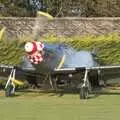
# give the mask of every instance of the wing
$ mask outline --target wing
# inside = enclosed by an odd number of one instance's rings
[[[15,66],[9,65],[5,65],[1,64],[3,65],[0,64],[0,77],[9,77],[10,74],[13,69],[15,69],[16,73],[15,71],[15,75],[16,79],[25,80],[26,80],[26,76],[35,76],[33,77],[40,76],[45,76],[42,74],[38,72],[40,71],[36,71],[35,68],[27,67]]]
[[[12,69],[14,69],[14,66],[10,65],[0,65],[0,76],[7,77],[8,77]]]
[[[19,66],[18,68],[18,66],[6,65],[1,64],[0,67],[0,77],[9,77],[10,74],[13,69],[17,70],[16,71],[15,76],[17,79],[23,79],[24,80],[27,75],[35,75],[35,70],[30,68],[23,68]]]
[[[97,67],[83,67],[69,68],[64,68],[56,69],[54,70],[55,74],[69,74],[74,73],[85,72],[87,70],[93,75],[98,75],[96,74],[100,75],[100,77],[104,78],[102,79],[107,79],[120,77],[120,66],[99,66]]]
[[[109,79],[116,78],[120,77],[120,66],[100,66],[96,67],[86,68],[87,69],[91,72],[93,73],[96,72],[100,75],[101,78],[105,80]]]
[[[74,73],[83,72],[86,70],[86,67],[76,67],[72,68],[59,68],[61,69],[57,68],[59,69],[54,69],[54,74],[70,74]]]
[[[103,78],[107,79],[112,78],[120,77],[120,66],[100,66],[96,67],[87,67],[89,68],[85,67],[80,67],[70,68],[66,68],[54,69],[54,74],[70,74],[86,72],[84,71],[87,70],[91,73],[96,73],[100,74]],[[0,76],[3,76],[8,77],[12,69],[16,69],[18,77],[19,76],[24,76],[32,74],[31,75],[33,74],[34,75],[38,73],[35,73],[35,70],[27,68],[23,68],[15,66],[7,65],[0,65]]]

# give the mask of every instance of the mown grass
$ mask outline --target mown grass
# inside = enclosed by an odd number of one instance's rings
[[[18,96],[10,98],[7,98],[3,96],[3,92],[1,92],[2,94],[0,97],[0,108],[1,106],[0,115],[0,119],[3,120],[50,120],[97,120],[119,120],[120,116],[119,109],[120,111],[120,94],[115,94],[101,95],[97,97],[86,100],[80,100],[78,94],[65,94],[64,96],[60,97],[56,96],[55,94],[35,93],[16,93],[21,96]]]

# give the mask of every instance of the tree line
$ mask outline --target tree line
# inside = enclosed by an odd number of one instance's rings
[[[32,17],[36,16],[36,12],[40,10],[49,13],[55,17],[64,17],[68,16],[73,17],[71,16],[82,17],[119,17],[120,15],[120,0],[0,0],[0,16],[7,16],[5,17],[11,16],[28,17]]]

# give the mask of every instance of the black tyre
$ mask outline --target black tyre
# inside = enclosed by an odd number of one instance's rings
[[[81,87],[80,90],[80,99],[87,99],[88,97],[88,88],[86,87]]]
[[[13,85],[9,85],[6,89],[5,92],[6,97],[8,97],[13,96],[13,92],[12,91],[13,89]]]

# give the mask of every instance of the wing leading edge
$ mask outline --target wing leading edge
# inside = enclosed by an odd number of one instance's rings
[[[65,68],[55,69],[54,72],[57,73],[61,74],[65,74],[69,73],[67,74],[72,73],[85,72],[87,70],[92,73],[93,72],[97,73],[103,76],[104,77],[108,78],[107,79],[111,78],[115,78],[120,77],[120,66],[98,66],[96,67],[81,67],[69,68]]]

